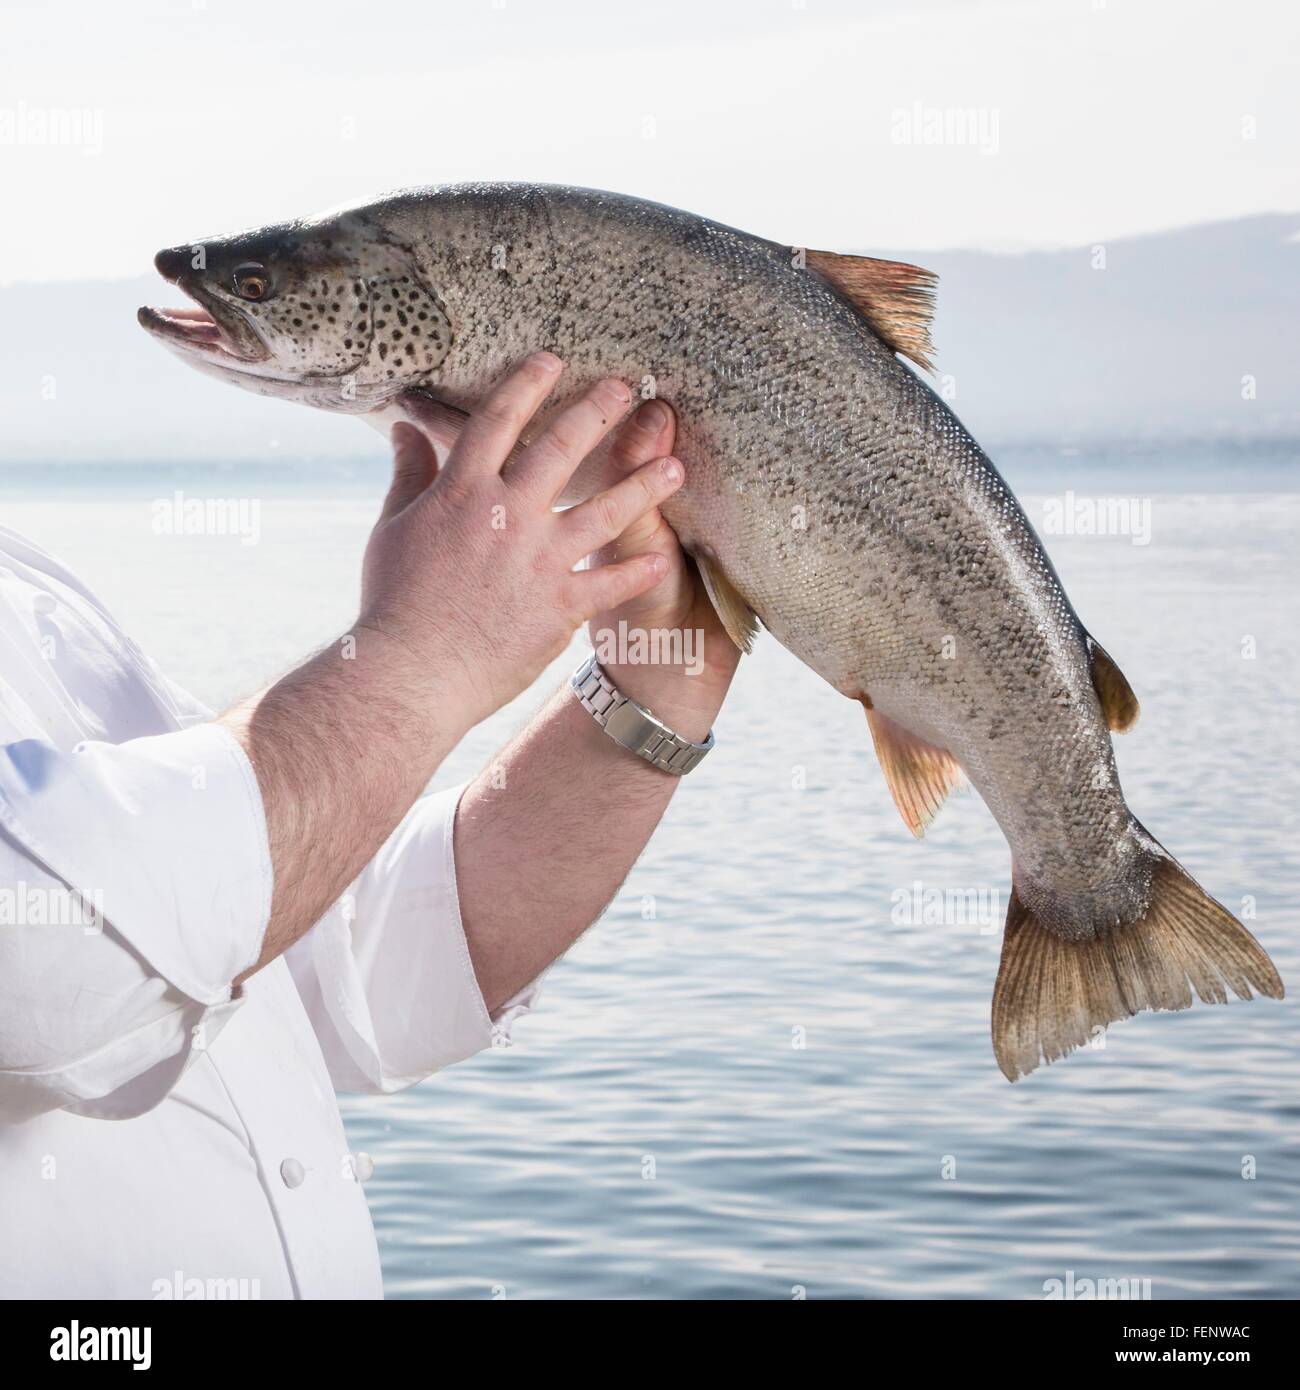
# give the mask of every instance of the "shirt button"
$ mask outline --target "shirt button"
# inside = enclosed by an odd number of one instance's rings
[[[354,1179],[360,1183],[367,1182],[374,1174],[374,1162],[371,1156],[363,1151],[352,1155],[352,1168]]]
[[[301,1162],[293,1158],[287,1158],[280,1164],[280,1175],[286,1187],[293,1189],[299,1187],[305,1180],[305,1170]]]

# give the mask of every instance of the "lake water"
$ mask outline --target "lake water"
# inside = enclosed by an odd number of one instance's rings
[[[989,1043],[989,1008],[1009,879],[1008,848],[977,796],[954,797],[922,843],[907,834],[882,782],[862,715],[766,637],[743,665],[710,761],[681,787],[665,822],[604,919],[551,973],[537,1012],[517,1026],[515,1044],[460,1064],[401,1096],[344,1100],[350,1141],[376,1160],[368,1188],[390,1297],[856,1297],[1041,1298],[1052,1279],[1149,1279],[1151,1297],[1293,1297],[1300,1293],[1300,1047],[1292,1000],[1138,1016],[1089,1048],[1011,1087],[996,1069]],[[1137,499],[1127,535],[1044,535],[1078,612],[1123,668],[1142,701],[1142,721],[1116,748],[1134,811],[1216,896],[1250,920],[1294,992],[1300,985],[1300,733],[1297,722],[1300,495],[1286,450],[1260,455],[1012,456],[1004,468],[1038,528],[1081,519],[1096,496]],[[74,564],[169,671],[214,706],[251,689],[351,622],[360,555],[384,480],[364,467],[321,475],[206,470],[6,470],[0,477],[0,516]],[[154,504],[179,489],[187,496],[256,498],[258,539],[157,535]],[[541,686],[468,737],[438,776],[441,785],[471,776],[578,658],[578,645]],[[974,920],[913,924],[910,905],[959,893]]]

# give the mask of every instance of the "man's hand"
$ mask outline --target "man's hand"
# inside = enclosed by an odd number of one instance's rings
[[[394,480],[365,555],[360,626],[404,650],[467,729],[523,691],[565,647],[582,621],[632,600],[671,577],[679,585],[683,561],[656,507],[683,482],[680,462],[638,444],[621,455],[637,462],[608,490],[561,514],[551,510],[570,476],[624,414],[632,398],[626,384],[603,380],[558,415],[527,449],[511,455],[522,431],[557,383],[562,363],[548,352],[526,360],[492,392],[466,424],[439,473],[432,444],[414,424],[394,428]],[[576,563],[638,525],[658,538],[608,555],[596,567],[574,572]]]
[[[619,605],[596,614],[589,623],[589,635],[598,654],[605,645],[620,651],[620,636],[629,639],[625,654],[635,655],[637,635],[667,634],[671,640],[643,643],[643,648],[659,655],[672,654],[679,659],[665,663],[602,660],[607,673],[621,691],[652,711],[675,731],[698,742],[705,739],[734,675],[740,654],[719,621],[695,567],[683,551],[674,532],[656,506],[642,512],[619,537],[596,554],[597,564],[621,564],[639,556],[658,556],[666,565],[661,579]],[[617,439],[611,454],[618,476],[633,476],[651,460],[672,454],[676,420],[665,403],[653,399],[641,405]]]
[[[412,425],[394,430],[395,476],[365,555],[360,616],[353,632],[219,720],[243,745],[256,773],[265,812],[275,879],[271,916],[255,971],[279,955],[312,926],[372,859],[431,778],[441,761],[468,729],[526,688],[565,647],[580,623],[655,586],[669,568],[662,554],[642,552],[578,573],[575,564],[619,535],[680,485],[683,471],[674,459],[647,460],[604,492],[564,514],[551,508],[573,471],[624,414],[632,394],[621,382],[603,381],[559,414],[526,450],[512,453],[523,429],[557,382],[562,364],[548,353],[523,361],[470,418],[440,472],[430,442]],[[589,747],[592,723],[580,709],[572,740],[603,764],[609,751]],[[558,777],[545,794],[560,803],[573,791]],[[519,865],[534,883],[549,871],[541,861]],[[521,967],[506,941],[504,971],[511,979]]]
[[[559,690],[534,723],[467,790],[460,804],[455,838],[458,886],[463,920],[477,977],[490,1009],[502,1004],[566,948],[603,912],[652,833],[680,781],[626,751],[605,735],[567,689]],[[739,653],[717,619],[696,571],[657,507],[644,509],[594,560],[624,564],[633,556],[658,555],[666,565],[659,581],[592,617],[589,629],[599,655],[604,634],[689,633],[701,646],[681,649],[685,661],[658,663],[602,661],[615,683],[681,735],[701,742],[709,731],[735,671]],[[619,473],[636,478],[646,461],[670,453],[675,419],[660,401],[644,404],[614,442],[613,459]]]

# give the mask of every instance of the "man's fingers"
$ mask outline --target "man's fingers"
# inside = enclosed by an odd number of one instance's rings
[[[577,558],[587,555],[618,538],[634,524],[649,513],[680,487],[684,476],[679,460],[669,457],[645,464],[631,475],[564,514],[559,523],[567,534],[570,552]]]
[[[619,421],[631,400],[631,391],[624,382],[608,379],[597,383],[561,412],[504,472],[506,480],[525,489],[550,506],[581,462]]]
[[[675,440],[675,415],[663,401],[652,399],[642,403],[624,423],[611,447],[610,456],[616,476],[623,477],[645,464],[672,454]]]
[[[570,576],[568,611],[581,621],[586,622],[598,613],[616,608],[650,589],[668,573],[668,560],[657,552],[648,552],[616,563],[576,572]]]
[[[676,431],[676,418],[670,407],[661,400],[652,399],[642,403],[623,425],[610,449],[611,470],[614,477],[624,477],[650,461],[661,459],[672,454]],[[627,554],[642,550],[653,544],[663,520],[657,511],[652,510],[644,513],[620,533],[620,546]]]
[[[393,454],[393,473],[392,480],[381,511],[380,520],[385,521],[404,509],[432,483],[437,474],[436,455],[433,446],[419,428],[407,422],[398,422],[393,428],[391,435]]]
[[[528,356],[498,385],[492,390],[477,409],[473,411],[447,461],[446,473],[449,480],[499,472],[525,426],[555,385],[563,365],[552,353],[540,352]]]

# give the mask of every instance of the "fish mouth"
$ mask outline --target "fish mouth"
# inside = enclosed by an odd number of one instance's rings
[[[235,370],[267,361],[272,354],[248,318],[187,276],[169,277],[172,282],[195,302],[193,307],[166,307],[144,306],[138,310],[137,318],[142,327],[168,346],[185,354],[202,357]]]

